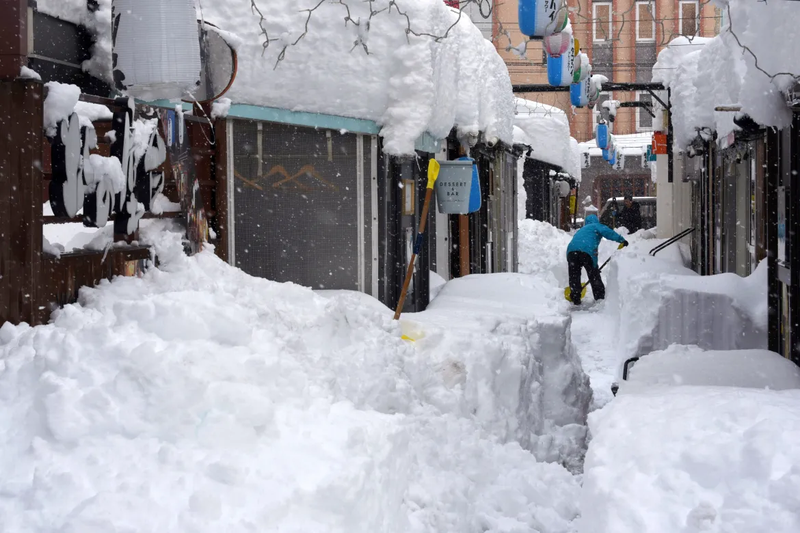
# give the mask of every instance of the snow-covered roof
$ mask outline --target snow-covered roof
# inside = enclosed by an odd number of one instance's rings
[[[640,156],[647,152],[647,146],[651,145],[652,139],[652,133],[642,133],[618,135],[613,135],[618,149],[621,154],[627,156]],[[596,139],[579,143],[579,147],[580,153],[588,153],[593,157],[602,157],[602,150],[597,146]]]
[[[443,139],[455,125],[462,136],[477,136],[478,132],[510,143],[513,138],[513,94],[507,69],[491,42],[487,41],[469,18],[446,6],[441,0],[406,0],[400,8],[386,0],[342,4],[312,0],[255,0],[264,20],[245,0],[218,0],[201,3],[201,18],[239,37],[234,39],[239,61],[237,78],[227,96],[236,104],[248,104],[374,120],[380,125],[388,154],[413,154],[415,140],[426,132]],[[39,0],[39,10],[67,20],[93,26],[97,35],[110,35],[110,0],[100,0],[101,10],[95,14],[88,13],[85,0]],[[110,38],[103,38],[92,73],[106,80],[110,79]],[[415,33],[447,37],[438,41],[430,36],[407,34],[408,27]],[[265,36],[262,27],[273,41],[264,49]],[[370,19],[370,9],[377,13]]]
[[[723,8],[728,25],[713,39],[694,38],[691,42],[685,37],[676,38],[659,56],[653,71],[653,81],[660,81],[672,89],[672,113],[676,142],[681,146],[687,145],[697,135],[696,128],[706,127],[716,130],[721,137],[738,128],[732,122],[736,114],[729,112],[717,112],[714,107],[740,105],[742,112],[764,126],[786,127],[790,124],[791,114],[783,93],[795,85],[795,75],[800,74],[800,41],[797,37],[796,23],[800,18],[800,2],[754,2],[750,0],[729,0]]]
[[[569,121],[565,112],[559,108],[533,101],[515,97],[514,134],[514,142],[528,144],[534,149],[531,158],[560,167],[575,178],[580,180],[580,153],[577,141],[570,137]]]

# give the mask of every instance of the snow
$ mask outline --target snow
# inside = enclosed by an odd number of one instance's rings
[[[730,387],[661,386],[639,394],[622,394],[605,408],[589,416],[593,438],[586,460],[578,532],[583,533],[634,533],[676,531],[765,531],[787,533],[800,529],[800,448],[796,445],[800,437],[800,389],[780,392]]]
[[[737,349],[766,348],[767,296],[767,266],[765,261],[746,279],[733,274],[722,274],[702,277],[686,267],[681,249],[672,245],[653,258],[645,253],[663,240],[650,240],[624,250],[609,266],[608,305],[615,308],[616,323],[614,330],[618,341],[619,365],[627,358],[666,348],[673,343],[698,345],[706,349],[732,350]]]
[[[48,136],[53,137],[57,131],[57,124],[71,115],[74,110],[80,96],[80,88],[74,85],[55,82],[49,82],[45,84],[47,91],[47,95],[44,102],[43,125]]]
[[[214,120],[227,117],[232,103],[231,99],[227,98],[221,98],[213,102],[212,106],[211,119]]]
[[[285,2],[280,0],[258,0],[257,5],[267,16],[263,23],[271,38],[280,38],[264,50],[259,16],[251,8],[249,2],[216,2],[203,5],[204,19],[224,30],[237,33],[241,40],[238,46],[239,72],[228,96],[233,102],[331,114],[374,120],[380,124],[386,152],[392,154],[414,154],[414,140],[426,131],[438,138],[444,138],[455,125],[462,137],[475,140],[479,131],[483,131],[488,139],[496,138],[511,143],[513,99],[507,68],[491,43],[486,40],[466,15],[461,17],[438,0],[409,0],[391,9],[388,0],[369,3],[353,2],[349,4],[351,23],[340,23],[347,13],[343,5],[324,2],[313,12],[308,22],[308,32],[303,35],[309,13],[302,10],[318,5],[316,1]],[[447,38],[438,41],[427,36],[419,37],[406,33],[409,24],[414,32],[441,35],[449,31]],[[370,8],[377,12],[366,28]],[[277,61],[286,46],[283,61]],[[409,18],[399,14],[400,8]]]
[[[635,392],[645,392],[655,386],[664,385],[707,386],[722,386],[779,390],[800,389],[800,367],[783,357],[767,350],[704,350],[698,347],[674,344],[664,350],[654,352],[640,359],[629,371],[629,379],[620,384],[620,395]]]
[[[109,108],[103,105],[80,101],[78,101],[74,107],[74,111],[91,122],[103,120],[113,120],[113,114]]]
[[[108,83],[113,84],[112,67],[112,48],[111,15],[112,0],[97,0],[98,9],[94,13],[88,10],[86,0],[37,0],[36,9],[40,12],[74,24],[80,24],[86,27],[93,39],[90,58],[83,62],[82,68],[92,75]]]
[[[577,148],[577,142],[570,137],[569,121],[565,112],[556,107],[525,99],[515,98],[515,110],[514,123],[515,127],[514,142],[530,145],[533,149],[531,158],[557,166],[575,178],[580,179],[580,154]]]
[[[142,227],[142,240],[155,244],[160,264],[140,277],[120,278],[81,290],[79,302],[56,311],[49,324],[38,327],[2,325],[0,338],[0,522],[12,531],[258,531],[349,532],[530,531],[568,533],[578,513],[579,481],[566,467],[578,471],[585,446],[586,412],[592,394],[566,334],[570,318],[541,293],[541,282],[521,275],[472,276],[447,283],[428,311],[392,321],[392,311],[363,293],[316,294],[307,288],[251,277],[219,260],[209,249],[190,258],[183,255],[180,226],[167,233],[170,221],[152,221]],[[414,343],[400,340],[406,323],[424,333]],[[491,302],[484,313],[476,303]]]
[[[20,75],[19,77],[23,79],[31,79],[41,81],[41,76],[35,71],[23,65],[21,68]]]
[[[717,37],[710,39],[695,38],[691,43],[684,37],[673,40],[668,47],[660,53],[653,72],[653,81],[660,81],[672,89],[673,108],[676,142],[680,146],[687,146],[696,135],[696,128],[710,127],[722,137],[737,129],[733,122],[736,113],[714,111],[717,106],[741,106],[741,113],[746,114],[761,125],[781,128],[789,126],[792,113],[786,103],[785,93],[794,87],[796,77],[800,72],[800,45],[795,37],[797,31],[795,22],[800,15],[800,6],[795,2],[753,2],[746,0],[729,0],[722,8],[728,23]]]
[[[119,159],[115,156],[107,157],[92,153],[89,157],[89,163],[93,169],[93,173],[85,175],[95,179],[87,180],[86,184],[90,191],[94,191],[97,184],[106,177],[110,178],[114,193],[119,193],[123,191],[125,187],[125,177]]]

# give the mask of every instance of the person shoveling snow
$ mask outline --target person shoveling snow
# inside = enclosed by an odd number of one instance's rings
[[[574,305],[580,305],[584,289],[581,284],[581,269],[586,268],[593,295],[596,301],[604,299],[605,295],[605,288],[600,276],[600,268],[598,268],[598,249],[600,242],[604,238],[618,242],[625,246],[629,245],[624,237],[603,224],[599,223],[597,216],[592,214],[587,216],[585,225],[575,233],[567,249],[567,255],[569,278],[569,290],[565,295]]]

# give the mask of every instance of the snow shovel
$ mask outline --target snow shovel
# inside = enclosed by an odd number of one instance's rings
[[[586,282],[581,285],[581,300],[586,296],[587,288],[589,281]],[[571,301],[571,291],[570,287],[566,287],[564,291],[564,295],[566,300]],[[601,266],[599,269],[600,272],[612,258],[610,256]],[[617,249],[619,250],[624,248],[624,244],[620,244]]]
[[[407,293],[412,277],[416,258],[421,249],[427,220],[430,203],[435,183],[439,173],[440,165],[435,159],[430,159],[428,166],[428,177],[426,194],[421,215],[419,228],[413,248],[413,252],[408,266],[400,297],[393,319],[398,321],[402,311]]]

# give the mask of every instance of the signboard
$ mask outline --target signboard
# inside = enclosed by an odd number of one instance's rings
[[[565,28],[568,22],[568,9],[564,0],[519,0],[518,11],[518,16],[520,31],[525,35],[532,37],[542,37],[560,32]]]
[[[468,214],[470,210],[470,200],[473,183],[473,162],[469,160],[459,160],[455,161],[441,161],[439,175],[435,183],[435,189],[438,209],[441,214]]]
[[[613,168],[616,170],[624,170],[625,166],[625,155],[623,154],[619,154],[618,152],[615,163],[613,164]]]

